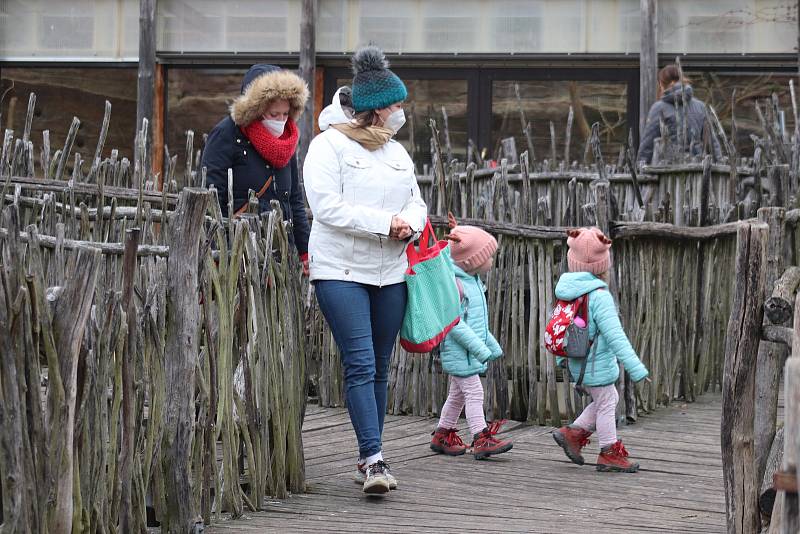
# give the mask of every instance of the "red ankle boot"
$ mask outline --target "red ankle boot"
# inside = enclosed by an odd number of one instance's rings
[[[443,454],[454,456],[463,455],[466,451],[467,447],[458,434],[456,429],[446,429],[438,428],[432,433],[433,437],[430,446],[433,451]]]
[[[598,457],[596,468],[597,471],[608,472],[619,472],[634,473],[638,471],[639,467],[639,463],[632,463],[627,459],[629,454],[620,440],[602,450]]]
[[[513,443],[509,440],[499,440],[493,435],[487,427],[482,431],[474,436],[474,440],[472,444],[473,453],[476,460],[480,460],[488,457],[492,455],[504,453],[512,449]]]
[[[557,444],[561,446],[569,459],[575,464],[580,465],[584,465],[584,459],[581,454],[581,449],[590,443],[589,437],[593,433],[578,427],[564,426],[552,432],[553,437]]]

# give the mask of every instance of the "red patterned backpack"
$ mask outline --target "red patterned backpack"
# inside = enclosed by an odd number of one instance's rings
[[[583,295],[572,301],[558,300],[552,312],[546,327],[544,337],[545,348],[554,355],[564,357],[579,357],[571,354],[578,351],[570,350],[568,355],[567,347],[573,344],[572,349],[581,347],[575,347],[575,334],[583,330],[588,331],[589,318],[588,313],[588,295]],[[584,321],[584,328],[579,327],[573,320],[577,317],[581,317]]]
[[[563,357],[583,360],[580,375],[575,386],[581,386],[590,354],[589,353],[592,343],[589,337],[589,294],[585,294],[572,301],[558,300],[552,312],[544,333],[544,344],[546,349],[554,355]],[[578,316],[583,320],[583,326],[579,326],[575,321]]]

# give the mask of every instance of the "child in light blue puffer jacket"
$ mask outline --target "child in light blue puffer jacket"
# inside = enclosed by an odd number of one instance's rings
[[[491,269],[494,255],[497,249],[497,242],[490,234],[476,227],[468,226],[458,226],[451,214],[450,219],[451,233],[447,236],[451,243],[451,257],[456,277],[462,296],[460,322],[448,333],[441,346],[440,355],[443,370],[450,376],[449,395],[442,409],[440,421],[431,441],[431,449],[437,452],[450,455],[465,454],[467,447],[457,433],[457,422],[462,410],[466,411],[467,421],[473,436],[472,451],[476,459],[482,459],[492,455],[506,452],[512,448],[511,441],[497,440],[484,419],[483,404],[484,393],[479,375],[486,372],[490,360],[500,358],[504,352],[488,328],[488,308],[480,275],[485,274]]]
[[[616,434],[616,406],[619,399],[615,384],[619,376],[620,361],[635,383],[647,378],[648,371],[636,354],[621,325],[614,300],[607,287],[611,241],[598,228],[585,228],[570,231],[567,242],[569,249],[567,259],[570,272],[563,274],[558,281],[555,292],[556,298],[565,301],[572,301],[584,295],[588,295],[589,338],[594,341],[585,364],[585,372],[582,385],[589,391],[593,401],[571,425],[560,428],[553,433],[554,438],[573,462],[581,465],[585,462],[580,451],[589,441],[592,429],[596,428],[601,449],[596,468],[600,471],[636,472],[639,466],[627,459],[628,453]],[[574,377],[579,377],[584,360],[568,359],[569,372]]]

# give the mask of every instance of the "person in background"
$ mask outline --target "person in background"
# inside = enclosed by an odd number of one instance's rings
[[[308,245],[310,229],[300,182],[296,154],[299,132],[296,122],[302,113],[308,96],[307,84],[294,73],[272,65],[258,64],[252,66],[245,75],[241,87],[241,94],[230,107],[230,114],[220,121],[209,134],[202,156],[202,164],[207,170],[207,184],[215,186],[223,216],[228,216],[228,169],[233,169],[233,214],[238,215],[247,211],[250,189],[258,196],[260,213],[271,211],[270,201],[277,200],[280,204],[284,220],[291,223],[290,239],[296,248],[303,265],[304,273],[308,274]]]
[[[383,495],[398,484],[383,456],[382,433],[387,404],[389,363],[404,316],[407,297],[405,274],[408,264],[405,252],[408,241],[424,227],[427,217],[427,208],[420,195],[411,159],[404,147],[393,138],[406,121],[402,105],[408,94],[405,84],[391,71],[382,51],[374,46],[357,50],[352,59],[354,74],[350,99],[340,91],[320,116],[321,133],[311,142],[303,170],[305,190],[313,216],[309,247],[310,276],[319,305],[338,346],[344,371],[347,407],[358,442],[359,453],[355,478],[368,495]],[[352,103],[352,118],[347,108]]]
[[[688,79],[680,77],[681,72],[677,65],[670,64],[660,70],[657,77],[659,86],[658,99],[650,108],[638,151],[638,162],[648,165],[652,162],[654,141],[661,136],[660,121],[664,121],[669,130],[670,142],[674,145],[678,139],[678,125],[683,116],[682,111],[684,99],[686,103],[687,134],[686,149],[693,155],[703,154],[703,148],[707,138],[716,161],[722,158],[719,144],[708,129],[706,118],[706,104],[694,97],[693,90]]]

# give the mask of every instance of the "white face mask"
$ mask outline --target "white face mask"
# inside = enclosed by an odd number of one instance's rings
[[[278,137],[284,133],[285,127],[287,121],[276,120],[268,119],[264,119],[261,121],[264,126],[270,133],[276,137]]]
[[[405,123],[406,119],[403,109],[399,109],[390,114],[384,122],[384,127],[390,129],[396,133],[400,130]]]

